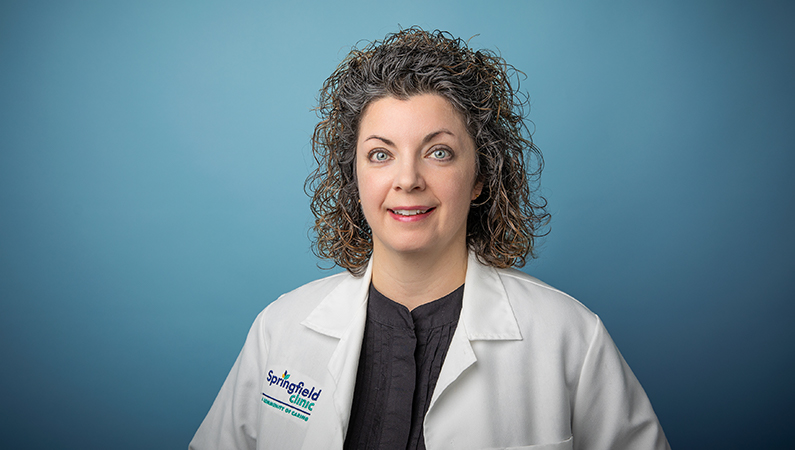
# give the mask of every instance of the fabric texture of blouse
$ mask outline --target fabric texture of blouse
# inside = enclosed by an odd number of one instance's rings
[[[424,449],[423,422],[446,355],[460,317],[464,286],[439,299],[417,307],[411,311],[379,293],[371,283],[367,308],[367,316],[353,399],[350,422],[344,449]]]

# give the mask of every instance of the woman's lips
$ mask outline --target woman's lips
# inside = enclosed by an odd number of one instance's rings
[[[419,207],[405,207],[392,209],[388,209],[391,216],[395,219],[402,222],[411,222],[421,220],[429,216],[436,208],[430,207],[432,208],[417,206]]]

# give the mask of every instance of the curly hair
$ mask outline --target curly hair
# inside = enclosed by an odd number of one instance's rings
[[[467,219],[467,246],[483,263],[500,268],[525,265],[527,256],[535,257],[534,244],[549,220],[545,198],[534,195],[543,165],[543,158],[524,122],[524,110],[529,98],[519,91],[518,74],[523,74],[490,50],[474,51],[462,40],[442,31],[427,32],[416,26],[386,36],[383,41],[375,41],[360,49],[354,48],[325,82],[319,94],[317,112],[320,119],[313,132],[312,148],[317,167],[306,180],[305,189],[312,198],[311,210],[315,216],[313,250],[317,256],[332,260],[355,275],[362,273],[372,253],[373,243],[370,229],[361,210],[355,170],[357,137],[360,121],[367,105],[386,96],[405,100],[414,95],[432,93],[447,99],[462,115],[477,152],[476,179],[484,185],[481,194],[472,204]]]

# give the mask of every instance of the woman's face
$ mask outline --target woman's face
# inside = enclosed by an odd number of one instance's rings
[[[476,156],[474,143],[467,131],[462,117],[443,96],[432,94],[414,95],[405,101],[388,96],[373,102],[364,111],[357,138],[356,161],[357,180],[362,209],[373,234],[373,254],[417,253],[433,257],[458,254],[466,249],[466,222],[471,201],[479,195],[482,185],[476,182]]]

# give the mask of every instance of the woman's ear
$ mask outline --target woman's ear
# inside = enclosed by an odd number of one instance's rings
[[[473,188],[471,199],[471,201],[473,201],[477,198],[478,198],[482,191],[483,186],[483,182],[481,181],[476,181],[476,182]]]

